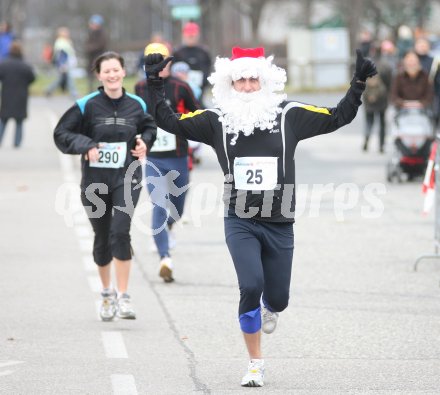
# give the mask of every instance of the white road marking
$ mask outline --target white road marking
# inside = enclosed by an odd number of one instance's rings
[[[0,368],[7,367],[5,366],[10,366],[18,364],[24,363],[24,361],[19,361],[9,360],[11,361],[1,362],[0,363]]]
[[[9,360],[11,361],[0,362],[0,369],[6,367],[15,365],[20,364],[25,362],[23,361],[19,361]],[[0,372],[0,376],[5,376],[10,375],[15,372],[13,371],[15,370],[5,370]]]
[[[124,341],[121,333],[115,331],[101,332],[104,347],[106,356],[109,358],[128,358],[128,356]]]
[[[113,394],[118,395],[138,395],[137,391],[134,377],[132,375],[114,374],[111,377],[113,392]]]

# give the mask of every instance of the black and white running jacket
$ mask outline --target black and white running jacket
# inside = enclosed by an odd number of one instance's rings
[[[361,104],[361,96],[365,85],[354,80],[343,99],[334,108],[320,107],[292,101],[281,102],[282,112],[278,115],[277,124],[272,130],[264,130],[256,129],[253,134],[246,136],[240,133],[235,145],[230,144],[233,135],[225,133],[219,120],[220,114],[219,109],[200,110],[187,114],[174,114],[164,99],[163,80],[148,80],[148,110],[155,119],[158,126],[176,135],[207,144],[214,148],[220,165],[225,176],[223,197],[226,214],[268,222],[294,222],[295,196],[295,166],[294,155],[297,144],[302,140],[322,134],[332,132],[349,123],[354,119]],[[264,185],[263,189],[258,189],[260,185]]]

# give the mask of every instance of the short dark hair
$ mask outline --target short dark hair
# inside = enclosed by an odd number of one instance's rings
[[[124,58],[118,53],[113,51],[108,51],[103,53],[96,58],[95,59],[93,63],[92,70],[98,73],[100,73],[101,67],[102,62],[107,60],[114,59],[118,60],[122,67],[123,69],[125,64]]]
[[[21,44],[18,40],[14,40],[11,44],[9,50],[10,57],[11,56],[17,58],[22,58],[22,48]]]

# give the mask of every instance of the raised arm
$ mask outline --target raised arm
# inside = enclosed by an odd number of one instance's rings
[[[286,106],[286,112],[285,117],[287,121],[294,122],[295,126],[293,131],[299,140],[309,138],[318,135],[332,132],[349,123],[354,119],[361,104],[361,96],[365,88],[365,82],[367,78],[371,77],[377,73],[375,65],[371,60],[364,58],[359,50],[357,50],[356,71],[346,94],[335,107],[319,107],[293,102]]]
[[[148,87],[147,92],[147,105],[149,113],[153,116],[158,126],[170,133],[181,136],[187,139],[204,143],[213,146],[213,138],[212,129],[207,111],[203,110],[197,110],[191,113],[185,114],[175,114],[165,99],[164,84],[162,79],[158,76],[160,72],[173,57],[164,59],[162,55],[154,53],[146,56],[145,61],[145,69]]]

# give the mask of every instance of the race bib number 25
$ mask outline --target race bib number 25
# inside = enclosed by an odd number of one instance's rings
[[[234,159],[234,172],[235,188],[243,190],[271,190],[275,188],[277,184],[277,157],[238,157]]]
[[[150,151],[151,152],[163,152],[176,150],[176,139],[175,135],[171,134],[160,128],[157,128],[157,133],[155,142]]]
[[[100,147],[98,148],[99,154],[99,158],[97,162],[89,162],[89,167],[104,168],[119,168],[124,167],[126,157],[127,149],[127,142],[118,142],[116,143],[99,143]]]

